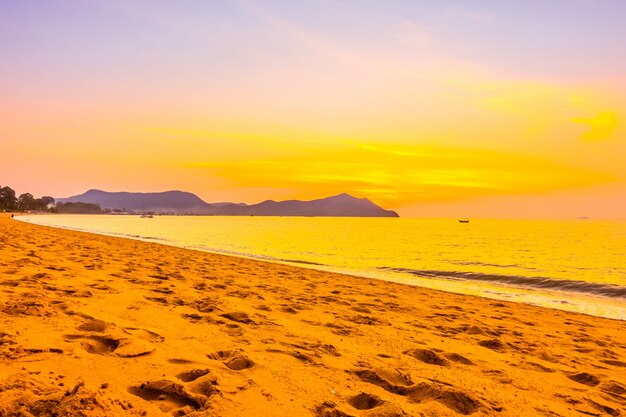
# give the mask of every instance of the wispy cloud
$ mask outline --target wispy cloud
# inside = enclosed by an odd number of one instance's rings
[[[594,117],[588,118],[573,118],[573,122],[589,126],[589,130],[582,134],[582,138],[589,141],[598,141],[610,139],[614,131],[618,125],[618,118],[616,112],[601,112]]]
[[[378,144],[369,146],[347,146],[341,151],[330,152],[321,150],[297,157],[262,160],[243,160],[228,162],[200,162],[188,166],[200,169],[207,169],[214,175],[224,179],[234,187],[269,187],[286,190],[288,197],[314,198],[331,193],[349,192],[368,197],[394,207],[412,202],[427,201],[445,201],[480,196],[530,193],[609,182],[612,178],[605,174],[558,164],[533,157],[470,149],[457,149],[432,146],[404,146]]]

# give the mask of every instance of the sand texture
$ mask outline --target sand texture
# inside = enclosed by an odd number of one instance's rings
[[[36,226],[5,218],[0,218],[0,416],[308,416],[331,417],[362,416],[585,416],[626,415],[626,322],[437,291],[360,278],[169,247],[151,243]]]

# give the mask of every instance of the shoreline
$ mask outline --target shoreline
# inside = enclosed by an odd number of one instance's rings
[[[0,415],[13,416],[39,405],[65,416],[78,416],[87,409],[92,416],[252,416],[281,415],[326,417],[433,416],[621,415],[626,406],[626,346],[623,321],[401,284],[142,241],[17,222],[0,215],[0,316],[5,324],[0,335]]]
[[[411,282],[417,279],[410,273],[400,273],[390,274],[379,271],[375,272],[359,271],[304,261],[288,260],[259,255],[232,252],[200,247],[192,245],[184,245],[162,238],[103,231],[97,231],[67,226],[32,223],[26,220],[20,220],[18,215],[14,220],[36,225],[86,233],[165,245],[172,247],[219,255],[290,266],[324,272],[340,274],[360,278],[377,280],[450,293],[460,295],[476,296],[484,299],[511,302],[535,306],[561,311],[578,313],[591,316],[626,321],[626,303],[618,298],[582,292],[543,288],[539,289],[513,285],[449,279],[438,279],[432,280],[427,277],[417,277],[418,282]],[[593,305],[595,300],[601,302],[612,312],[596,311],[590,312],[587,306]],[[512,299],[513,294],[521,299]],[[577,281],[584,285],[588,281]],[[536,300],[543,299],[543,304]],[[579,303],[572,305],[572,300]],[[614,284],[603,284],[609,286]]]

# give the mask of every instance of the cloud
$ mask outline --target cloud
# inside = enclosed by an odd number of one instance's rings
[[[589,141],[599,141],[609,139],[616,128],[618,124],[617,116],[615,112],[600,112],[597,116],[590,118],[574,118],[573,122],[581,124],[587,125],[591,128],[586,132],[582,134],[582,138]]]
[[[242,160],[227,162],[199,163],[186,165],[190,168],[208,170],[212,175],[225,179],[230,187],[269,187],[285,190],[281,197],[314,198],[336,193],[347,192],[368,197],[391,208],[415,202],[451,201],[480,196],[527,194],[610,182],[612,178],[608,175],[584,169],[571,167],[529,156],[481,150],[420,145],[392,145],[380,143],[365,146],[346,145],[341,149],[328,150],[320,149],[296,156],[258,160]]]

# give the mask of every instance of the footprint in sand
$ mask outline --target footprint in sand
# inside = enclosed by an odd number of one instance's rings
[[[113,354],[117,356],[126,358],[143,356],[152,353],[155,349],[151,344],[140,340],[125,338],[114,338],[109,336],[103,335],[76,334],[74,335],[65,335],[66,341],[79,341],[82,348],[88,353],[104,355],[107,354]]]
[[[85,284],[88,286],[92,288],[93,289],[106,292],[112,294],[116,294],[121,292],[106,284],[102,283],[92,283],[90,284]]]
[[[81,346],[86,352],[94,354],[104,354],[113,352],[120,346],[119,340],[104,336],[76,335],[65,335],[65,340],[72,341],[79,340]]]
[[[473,325],[475,326],[471,326],[464,330],[465,332],[465,333],[473,335],[482,335],[486,333],[480,327]]]
[[[20,282],[15,280],[9,280],[1,282],[0,281],[0,285],[10,287],[15,287],[19,286]]]
[[[291,306],[283,304],[282,304],[280,308],[278,309],[282,312],[290,314],[297,314],[298,312],[298,310],[297,310]]]
[[[152,297],[144,296],[145,299],[161,304],[166,305],[168,304],[168,300],[166,298],[162,297]]]
[[[338,409],[336,404],[330,401],[326,401],[315,408],[315,415],[318,417],[355,417],[352,415],[344,412]]]
[[[626,386],[625,386],[618,382],[613,380],[610,380],[602,385],[600,388],[603,391],[607,393],[612,394],[619,396],[623,396],[626,395]],[[625,403],[626,403],[626,398],[623,398]]]
[[[55,309],[60,311],[69,316],[77,316],[89,321],[93,320],[95,318],[85,313],[80,312],[73,309],[76,305],[75,303],[65,301],[57,300],[51,300],[50,303]]]
[[[404,374],[397,370],[392,371],[383,369],[372,370],[370,369],[361,369],[351,372],[364,381],[379,386],[389,392],[400,395],[407,395],[407,387],[411,387],[414,384],[409,375]]]
[[[150,291],[162,294],[169,295],[174,293],[174,290],[173,290],[169,288],[154,288],[156,289],[151,289]]]
[[[422,362],[428,364],[442,366],[449,366],[449,361],[441,356],[433,350],[427,349],[415,349],[404,352],[404,353],[409,355]]]
[[[541,364],[534,362],[528,361],[521,364],[521,368],[528,369],[538,371],[540,372],[551,373],[555,372],[555,370],[551,368],[545,366]]]
[[[600,382],[600,380],[597,376],[590,374],[586,372],[576,373],[577,374],[568,375],[568,378],[572,380],[581,384],[593,387],[597,386]]]
[[[253,322],[249,317],[247,313],[243,312],[228,312],[230,313],[221,314],[221,317],[223,317],[229,320],[240,323],[249,324],[253,323]]]
[[[330,328],[332,333],[341,336],[360,336],[364,334],[361,330],[348,325],[340,321],[334,321],[336,322],[328,323],[324,324],[324,326]]]
[[[207,355],[209,359],[222,361],[226,367],[232,370],[238,371],[250,368],[254,366],[254,362],[253,362],[245,355],[238,351],[219,351],[212,354]]]
[[[603,363],[618,367],[626,367],[626,362],[621,361],[617,360],[602,360]]]
[[[85,331],[102,333],[112,326],[106,322],[98,319],[94,319],[89,321],[78,326],[78,330]]]
[[[478,343],[479,345],[492,350],[496,351],[500,351],[504,350],[505,346],[500,340],[496,339],[489,339],[487,340],[483,340]]]
[[[472,414],[482,407],[482,403],[478,400],[463,392],[454,388],[428,382],[413,383],[409,375],[404,374],[397,370],[373,369],[360,369],[351,372],[363,381],[378,386],[391,393],[407,397],[410,401],[418,403],[436,401],[456,412],[465,415]]]
[[[382,400],[377,396],[366,393],[362,393],[349,398],[347,402],[355,409],[366,412],[362,415],[385,417],[405,417],[406,415],[398,405]]]
[[[358,410],[369,410],[381,405],[383,401],[377,396],[365,393],[361,393],[357,395],[352,397],[348,401],[348,403]]]
[[[475,365],[475,363],[469,359],[462,355],[455,353],[445,353],[442,355],[451,361],[464,365]]]
[[[240,325],[232,323],[224,323],[220,330],[224,332],[228,335],[234,337],[242,336],[244,332],[243,328]]]
[[[372,398],[378,398],[364,393],[348,399],[348,403],[352,408],[352,410],[342,407],[331,401],[326,401],[315,408],[314,411],[316,417],[356,417],[353,413],[354,408],[362,412],[359,416],[380,417],[405,417],[408,415],[397,405],[389,402],[383,401],[372,400]]]
[[[177,378],[184,382],[190,382],[194,381],[199,378],[210,373],[210,369],[194,369],[192,370],[180,373],[176,375]]]
[[[55,312],[48,303],[36,301],[30,301],[27,297],[23,297],[23,299],[16,301],[9,301],[3,304],[0,304],[0,311],[10,316],[52,316]]]
[[[90,291],[86,290],[79,290],[72,288],[66,288],[60,289],[52,285],[44,286],[44,289],[49,291],[58,293],[63,295],[70,296],[78,298],[90,298],[94,296]]]
[[[182,317],[194,323],[196,323],[205,318],[204,317],[204,316],[194,313],[188,314],[184,313],[186,314],[181,314],[181,318]]]
[[[596,410],[608,415],[617,417],[621,415],[620,410],[611,407],[603,404],[601,404],[586,397],[585,401],[592,407]],[[592,415],[602,415],[595,413],[589,411],[576,409],[576,411],[582,412],[583,414]]]
[[[159,380],[157,381],[148,381],[137,386],[133,386],[128,389],[129,393],[139,397],[156,405],[164,412],[174,411],[186,407],[192,410],[198,410],[204,407],[208,397],[188,392],[184,385],[167,380]]]
[[[200,299],[193,302],[190,305],[195,308],[202,313],[210,313],[214,311],[217,307],[218,301],[216,298],[203,298],[205,299]]]

